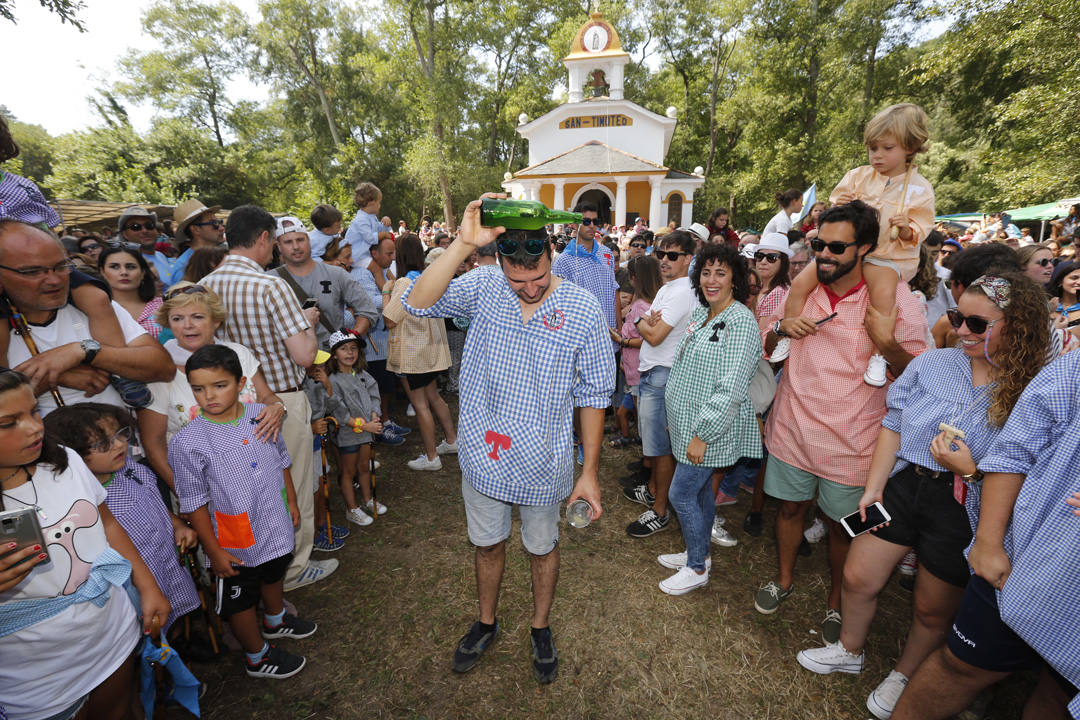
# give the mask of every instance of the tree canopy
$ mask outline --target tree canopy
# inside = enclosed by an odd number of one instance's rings
[[[145,11],[142,24],[158,49],[126,54],[120,63],[123,80],[95,94],[101,126],[56,137],[12,118],[13,133],[23,150],[18,166],[53,196],[169,203],[193,196],[226,207],[249,201],[305,215],[316,202],[333,202],[349,213],[354,183],[368,179],[383,188],[385,213],[414,225],[422,214],[449,219],[481,191],[497,189],[504,172],[523,168],[528,154],[515,130],[521,112],[536,118],[563,100],[552,93],[566,83],[561,60],[591,7],[583,0],[516,0],[481,6],[467,0],[385,0],[376,7],[353,0],[260,0],[257,17],[249,17],[229,2],[159,0]],[[1080,155],[1072,148],[1080,132],[1080,52],[1080,4],[1069,0],[614,0],[600,5],[632,59],[626,70],[626,97],[656,112],[675,105],[680,118],[666,163],[683,171],[703,166],[708,181],[694,202],[696,221],[720,206],[731,208],[739,226],[760,226],[773,212],[774,192],[817,182],[826,194],[847,169],[866,162],[861,128],[876,111],[893,102],[916,101],[931,115],[931,150],[917,162],[936,188],[939,213],[1039,203],[1080,192]],[[244,77],[266,89],[266,98],[255,103],[229,97],[229,84]],[[126,114],[132,102],[149,102],[157,112],[148,131],[136,132]],[[77,1],[39,0],[73,22]],[[0,0],[0,14],[9,17],[13,0]],[[927,27],[947,28],[926,40]]]

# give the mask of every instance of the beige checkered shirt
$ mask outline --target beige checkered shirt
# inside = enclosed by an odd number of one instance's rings
[[[300,387],[306,371],[293,361],[285,344],[285,339],[300,333],[311,327],[304,314],[294,293],[282,278],[267,273],[254,261],[244,257],[230,254],[218,268],[200,281],[202,285],[216,292],[224,303],[227,313],[226,321],[218,331],[218,338],[243,345],[252,351],[258,359],[269,386],[276,394]]]

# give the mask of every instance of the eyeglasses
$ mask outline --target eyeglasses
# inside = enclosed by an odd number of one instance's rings
[[[88,449],[93,452],[107,452],[112,449],[118,440],[126,443],[131,441],[133,433],[131,427],[122,427],[116,433],[104,440],[102,440],[88,446]]]
[[[191,226],[210,226],[216,229],[223,226],[223,222],[219,219],[215,219],[217,218],[208,221],[198,222],[194,222],[188,224]]]
[[[33,266],[24,268],[18,268],[2,265],[0,265],[0,269],[8,270],[28,279],[38,279],[51,272],[59,276],[67,276],[75,267],[74,263],[69,260],[60,263],[52,267]]]
[[[516,238],[508,237],[504,234],[497,239],[497,248],[499,253],[505,256],[515,255],[522,246]],[[534,236],[526,238],[523,244],[523,248],[525,253],[532,256],[538,256],[544,253],[547,243],[547,239]]]
[[[1042,259],[1031,261],[1035,264],[1041,267],[1045,267],[1053,263],[1053,258],[1042,258]]]
[[[985,333],[987,329],[993,326],[997,321],[990,321],[984,318],[973,316],[965,316],[957,308],[947,309],[948,320],[951,326],[957,331],[965,322],[969,330],[976,335],[981,335]]]
[[[131,230],[137,232],[144,230],[155,230],[156,232],[156,227],[154,223],[131,223],[125,226],[124,231]]]
[[[647,248],[647,245],[643,243],[630,243],[629,247],[634,248],[644,249]]]
[[[198,285],[190,285],[179,288],[172,289],[166,292],[163,297],[163,301],[168,301],[180,295],[197,294],[204,294],[209,291],[204,286]]]
[[[764,260],[770,263],[774,263],[780,260],[780,253],[773,253],[755,252],[754,257],[755,261],[760,261]]]
[[[810,240],[810,245],[814,252],[821,252],[828,248],[829,252],[834,255],[841,255],[850,247],[856,245],[857,241],[846,243],[836,241],[832,242],[826,242],[818,239]]]
[[[585,226],[589,226],[595,224],[599,224],[599,218],[582,218],[581,224]]]
[[[136,252],[141,251],[141,244],[123,241],[107,241],[106,246],[110,249],[117,249],[132,252]]]
[[[667,259],[673,261],[677,260],[679,257],[691,254],[682,252],[670,251],[655,250],[653,254],[656,257],[661,260]]]

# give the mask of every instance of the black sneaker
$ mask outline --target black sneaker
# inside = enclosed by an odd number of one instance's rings
[[[317,627],[315,623],[299,618],[292,614],[285,613],[281,624],[273,628],[266,625],[264,617],[262,631],[263,637],[267,639],[284,638],[300,639],[308,637],[315,633]]]
[[[637,520],[628,525],[626,531],[631,537],[640,538],[644,538],[668,528],[670,524],[670,513],[666,516],[662,517],[657,515],[651,508],[640,515]]]
[[[620,484],[623,488],[632,488],[642,484],[648,484],[651,473],[647,470],[640,472],[631,473],[618,479]]]
[[[486,649],[490,646],[497,636],[498,630],[497,620],[493,630],[485,631],[478,620],[461,639],[454,653],[452,669],[456,672],[465,673],[472,669],[477,663]]]
[[[647,485],[638,485],[632,488],[626,488],[623,492],[624,497],[634,502],[650,507],[655,503],[655,497],[649,491]]]
[[[553,642],[553,638],[549,626],[540,630],[530,632],[532,647],[532,659],[534,675],[538,683],[543,684],[551,683],[556,679],[558,671],[558,654]]]
[[[756,537],[761,536],[763,529],[762,514],[759,512],[748,512],[744,520],[743,529],[749,535]]]
[[[293,676],[300,672],[306,664],[306,659],[302,656],[292,654],[271,645],[261,661],[257,664],[253,665],[245,660],[247,674],[252,677],[276,679],[285,679]]]

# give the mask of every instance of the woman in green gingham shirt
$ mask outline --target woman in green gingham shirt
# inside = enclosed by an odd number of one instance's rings
[[[687,551],[658,556],[660,564],[679,571],[660,583],[660,589],[669,594],[682,594],[707,584],[710,569],[709,546],[715,508],[711,479],[713,468],[728,468],[741,457],[761,458],[762,446],[755,411],[749,397],[749,386],[762,354],[760,335],[753,313],[744,305],[749,295],[748,269],[745,261],[731,245],[707,244],[697,254],[690,282],[702,305],[692,312],[685,336],[676,352],[665,395],[671,445],[677,464],[668,498],[678,514]]]

